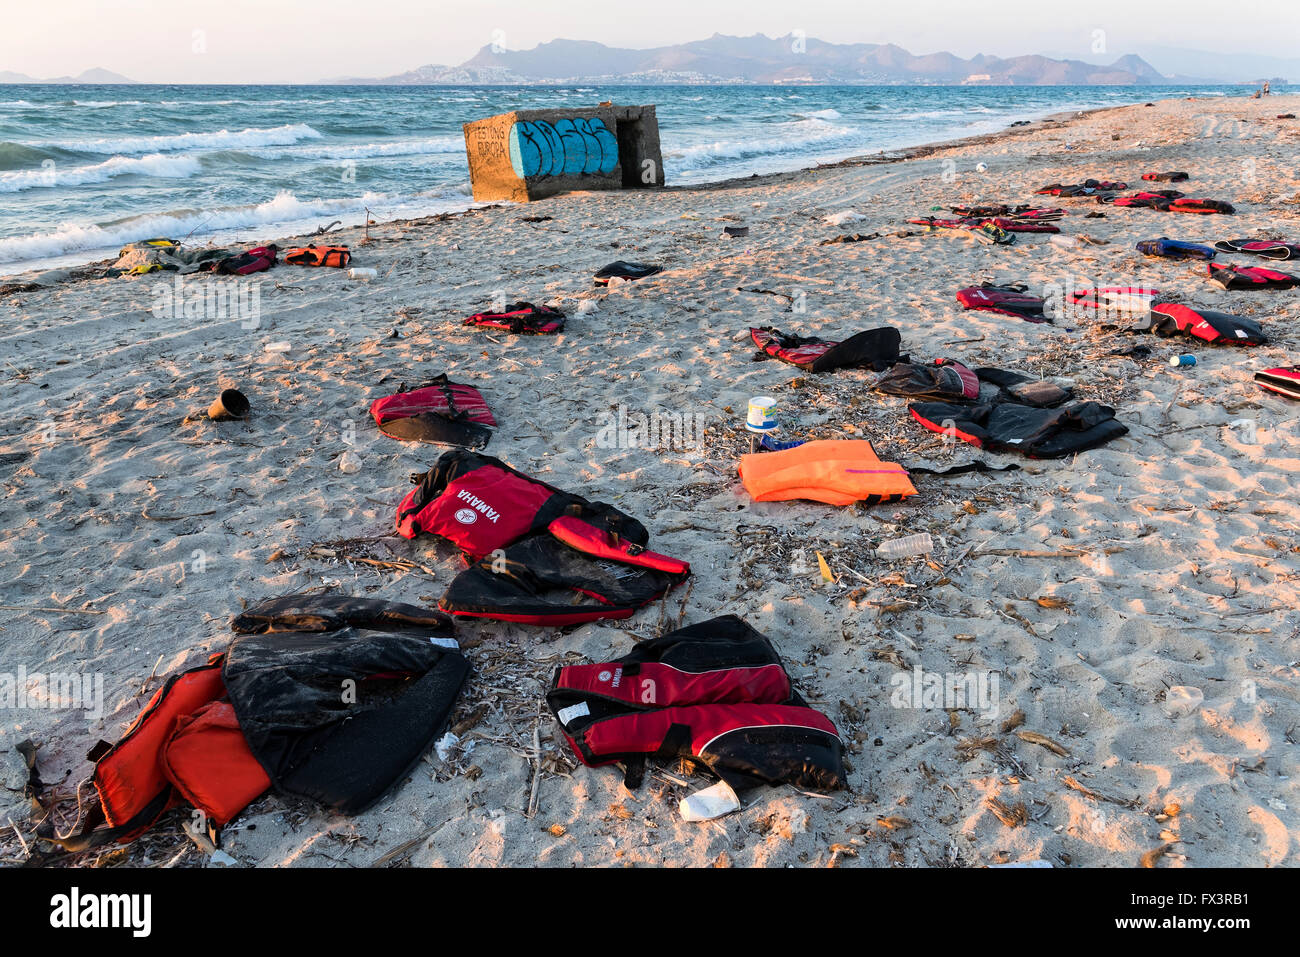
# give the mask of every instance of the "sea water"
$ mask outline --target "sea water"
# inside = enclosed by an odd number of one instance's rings
[[[381,221],[462,209],[472,204],[461,127],[464,122],[513,109],[594,105],[602,101],[657,104],[667,184],[691,184],[805,167],[839,159],[1001,129],[1013,121],[1057,112],[1191,94],[1244,95],[1242,86],[1194,87],[669,86],[495,87],[417,86],[159,86],[0,85],[0,274],[107,258],[126,242],[162,236],[194,242],[250,243],[314,229],[337,220],[354,226],[370,216]]]

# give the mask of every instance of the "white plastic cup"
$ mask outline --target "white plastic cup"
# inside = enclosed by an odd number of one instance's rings
[[[898,559],[927,554],[933,550],[933,541],[929,533],[920,533],[884,542],[876,549],[877,557],[888,560]]]
[[[746,427],[752,432],[766,432],[774,430],[777,426],[775,415],[776,399],[769,396],[758,396],[750,399],[747,412]]]

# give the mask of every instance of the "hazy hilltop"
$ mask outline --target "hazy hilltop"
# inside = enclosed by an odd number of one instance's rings
[[[70,85],[87,84],[122,85],[136,84],[134,80],[100,67],[96,67],[85,71],[76,76],[66,76],[41,79],[9,71],[0,71],[0,83],[7,84],[66,84]]]
[[[598,42],[558,39],[527,50],[510,50],[488,44],[459,66],[427,65],[392,77],[330,81],[402,84],[435,83],[557,83],[603,81],[785,84],[1139,85],[1190,81],[1189,77],[1166,77],[1137,54],[1124,55],[1108,64],[1036,55],[1002,58],[980,54],[968,59],[946,52],[916,55],[894,44],[838,44],[795,35],[773,38],[761,34],[741,38],[717,34],[707,39],[641,50],[611,47]]]

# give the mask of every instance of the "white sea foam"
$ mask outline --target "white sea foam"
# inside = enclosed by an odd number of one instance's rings
[[[459,183],[408,196],[397,197],[369,192],[354,198],[301,200],[285,189],[261,204],[206,210],[189,210],[137,216],[101,225],[68,225],[51,232],[0,239],[0,264],[51,258],[92,250],[111,250],[124,244],[157,236],[207,238],[225,233],[255,231],[270,239],[278,235],[302,231],[330,218],[359,223],[368,207],[378,219],[404,218],[469,206],[469,184]]]
[[[318,139],[323,135],[308,125],[299,123],[270,128],[249,128],[239,131],[222,130],[202,133],[190,133],[137,137],[26,141],[24,145],[45,149],[54,148],[86,153],[130,155],[203,149],[233,149],[294,144],[305,139]]]
[[[339,160],[376,158],[397,156],[464,153],[464,140],[462,136],[445,136],[419,140],[403,140],[380,143],[350,144],[331,146],[293,146],[282,149],[243,149],[246,154],[263,159],[332,159]]]
[[[70,167],[56,165],[46,168],[0,173],[0,193],[20,192],[29,189],[63,187],[105,182],[115,177],[127,175],[139,175],[166,178],[187,178],[200,170],[199,159],[189,156],[167,156],[159,153],[136,158],[118,156],[94,165]]]

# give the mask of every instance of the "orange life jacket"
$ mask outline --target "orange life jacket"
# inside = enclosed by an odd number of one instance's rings
[[[284,262],[291,264],[314,266],[326,266],[338,268],[345,268],[350,261],[351,257],[349,248],[345,246],[313,246],[289,249],[284,256]]]
[[[880,461],[868,440],[816,440],[782,451],[741,455],[739,470],[745,488],[756,501],[774,501],[805,499],[843,506],[858,501],[874,504],[898,500],[917,493],[905,469],[900,465]]]

